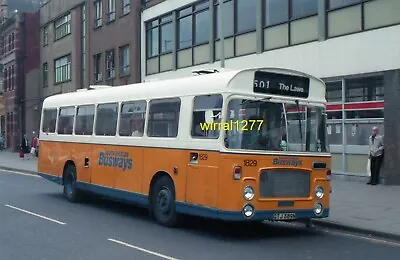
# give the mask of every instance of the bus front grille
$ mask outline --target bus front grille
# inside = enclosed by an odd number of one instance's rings
[[[272,170],[262,170],[260,176],[260,198],[305,198],[309,197],[310,191],[310,171],[291,169],[274,169]]]

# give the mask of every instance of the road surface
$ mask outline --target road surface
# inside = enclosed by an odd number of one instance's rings
[[[68,202],[62,195],[62,187],[47,181],[37,176],[16,172],[0,171],[0,260],[70,260],[134,259],[143,260],[151,259],[188,260],[257,259],[263,260],[274,259],[316,259],[331,260],[360,259],[365,260],[374,259],[400,259],[400,244],[360,237],[353,235],[306,228],[302,225],[284,224],[270,224],[253,226],[245,225],[239,226],[195,218],[188,218],[182,228],[171,229],[160,226],[149,219],[146,211],[132,206],[96,198],[91,198],[83,203],[75,204]]]

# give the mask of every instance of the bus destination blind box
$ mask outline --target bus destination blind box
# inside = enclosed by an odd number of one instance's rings
[[[308,98],[309,94],[309,90],[310,78],[304,77],[289,75],[273,73],[269,72],[257,71],[256,70],[254,78],[254,84],[253,91],[256,93],[261,93],[302,98]]]

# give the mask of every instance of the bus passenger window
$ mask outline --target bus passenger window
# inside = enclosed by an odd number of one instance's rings
[[[143,136],[146,112],[146,108],[147,104],[146,101],[135,101],[131,102],[123,103],[121,107],[120,121],[119,134],[121,136],[134,136],[139,137]]]
[[[148,125],[148,136],[153,137],[177,137],[178,133],[179,117],[181,102],[179,98],[168,98],[170,99],[151,100],[149,104],[150,108],[149,112]]]
[[[98,136],[114,136],[116,135],[116,131],[118,114],[118,103],[113,103],[111,104],[102,104],[98,105],[97,110],[97,114],[95,126],[95,134]]]
[[[84,106],[79,106],[77,109],[76,117],[75,130],[75,134],[78,135],[92,135],[93,131],[94,116],[95,110],[95,106],[93,105],[86,105]]]
[[[195,96],[194,101],[192,127],[191,133],[193,138],[218,138],[220,133],[221,127],[221,113],[222,109],[223,99],[222,95],[219,94],[215,95]]]
[[[75,108],[73,107],[69,107],[67,108],[60,108],[59,112],[59,116],[57,129],[57,133],[60,134],[68,134],[68,135],[72,134],[73,130],[74,118],[75,112]]]
[[[42,131],[46,133],[53,133],[55,132],[57,116],[57,109],[45,109],[43,113]]]

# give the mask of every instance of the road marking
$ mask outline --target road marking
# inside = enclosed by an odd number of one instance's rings
[[[6,204],[5,206],[22,212],[38,217],[61,225],[66,225],[66,223],[53,219],[46,217],[42,215],[37,214],[23,209]]]
[[[33,177],[40,178],[42,178],[39,175],[31,174],[24,173],[22,172],[7,170],[0,169],[0,172],[3,172],[16,174],[20,175]]]
[[[373,243],[382,244],[388,245],[396,247],[400,247],[400,242],[388,241],[388,240],[370,237],[368,237],[364,234],[360,234],[360,235],[348,233],[344,231],[343,232],[329,230],[324,232],[328,233],[344,236],[356,238],[365,240],[369,241]]]
[[[160,257],[161,258],[171,260],[179,260],[176,258],[170,257],[159,253],[142,248],[126,243],[121,241],[109,238],[108,241],[109,241],[132,248],[149,254]]]
[[[359,239],[366,240],[373,243],[382,244],[396,247],[400,247],[400,242],[397,242],[388,240],[381,238],[377,238],[369,237],[365,234],[359,233],[353,233],[346,231],[338,231],[334,230],[331,228],[323,228],[313,224],[314,228],[315,227],[314,231],[315,230],[326,233],[339,236],[345,236],[354,238]],[[288,222],[284,224],[291,226],[298,227],[304,226],[304,225],[297,223],[292,223]],[[314,229],[309,229],[312,230]]]

